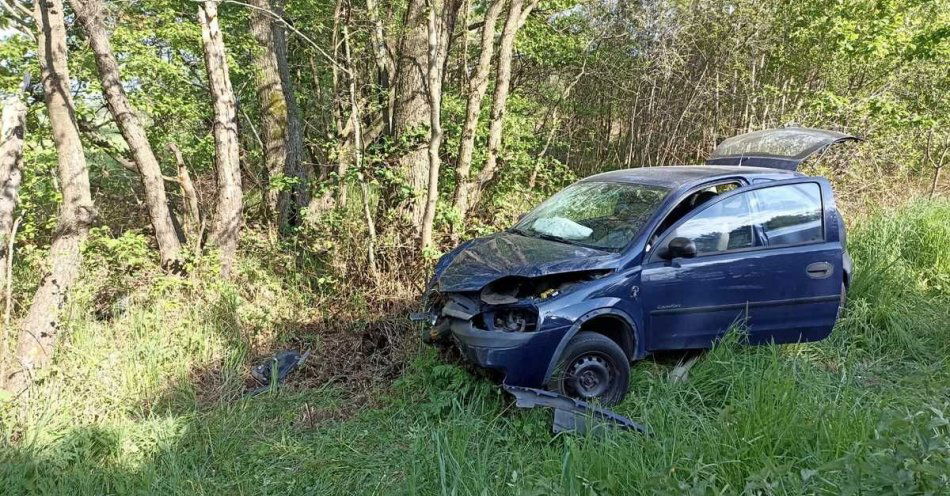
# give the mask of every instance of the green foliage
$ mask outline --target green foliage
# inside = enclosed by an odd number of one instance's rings
[[[950,248],[941,240],[950,234],[950,205],[944,202],[928,204],[920,203],[901,213],[880,213],[870,217],[849,243],[856,270],[849,296],[852,301],[844,320],[852,331],[848,338],[856,345],[881,359],[894,360],[904,354],[923,360],[940,360],[950,349],[946,340],[947,323],[950,318]]]
[[[373,389],[372,406],[358,409],[343,421],[337,415],[353,398],[333,385],[309,385],[306,367],[279,390],[242,399],[243,373],[256,351],[282,348],[290,337],[318,347],[327,333],[301,334],[298,329],[312,311],[325,311],[346,320],[347,306],[308,303],[278,254],[285,250],[255,235],[235,284],[219,281],[214,267],[196,259],[189,276],[174,283],[142,285],[130,295],[130,304],[107,321],[97,320],[83,291],[72,303],[72,317],[55,371],[39,386],[45,402],[18,414],[9,401],[0,404],[0,491],[6,494],[186,493],[197,487],[206,492],[334,494],[370,492],[377,494],[938,494],[947,492],[950,457],[947,350],[947,287],[932,284],[947,275],[946,247],[926,237],[943,235],[950,211],[945,202],[919,203],[904,211],[884,211],[855,225],[849,241],[858,269],[846,315],[829,340],[820,343],[748,348],[735,333],[696,362],[685,383],[667,379],[675,360],[661,359],[636,363],[631,380],[631,396],[615,410],[650,425],[652,436],[610,431],[604,436],[551,435],[549,410],[518,410],[497,386],[427,349],[413,355],[401,376],[384,391]],[[97,230],[93,250],[104,255],[138,250],[136,236],[115,238]],[[861,308],[887,310],[886,319],[864,319]],[[133,279],[156,277],[147,266],[128,275]],[[903,321],[913,332],[896,332],[892,326]],[[895,305],[892,293],[909,303]]]
[[[946,418],[950,411],[950,404],[936,405],[914,413],[886,420],[876,429],[873,437],[864,449],[856,450],[822,468],[833,473],[837,472],[843,476],[843,481],[837,487],[839,494],[861,494],[870,489],[876,494],[938,494],[950,490],[950,421]]]
[[[42,401],[20,406],[10,396],[0,397],[0,493],[5,494],[350,494],[871,494],[947,492],[950,287],[950,208],[945,201],[907,203],[933,176],[927,137],[945,132],[950,114],[950,13],[947,2],[922,0],[769,2],[752,0],[618,2],[542,1],[517,38],[512,91],[506,110],[499,171],[465,225],[451,204],[469,71],[478,52],[478,29],[457,29],[446,67],[442,114],[445,133],[435,237],[455,226],[467,237],[496,231],[574,180],[606,169],[701,161],[718,138],[787,122],[848,130],[870,138],[859,147],[846,148],[847,167],[829,157],[805,169],[831,177],[849,219],[856,219],[849,243],[857,267],[846,313],[830,339],[822,343],[748,349],[733,335],[701,359],[685,384],[668,381],[669,362],[661,358],[634,366],[631,397],[617,410],[651,425],[653,437],[616,433],[590,438],[549,434],[550,411],[518,411],[496,386],[428,350],[389,368],[373,369],[372,386],[355,392],[343,386],[365,362],[376,367],[408,331],[397,325],[432,259],[449,247],[447,240],[418,256],[415,241],[397,230],[381,236],[377,257],[384,277],[369,282],[361,182],[369,183],[371,211],[382,229],[394,221],[387,207],[416,197],[399,159],[427,144],[426,124],[396,136],[387,131],[387,100],[370,47],[373,26],[362,2],[351,3],[336,17],[334,1],[288,1],[287,18],[302,35],[288,32],[290,72],[303,119],[305,162],[313,168],[312,195],[348,192],[347,207],[322,209],[316,203],[289,235],[274,236],[260,211],[267,190],[287,190],[300,180],[280,175],[264,180],[253,56],[259,50],[248,30],[248,7],[226,2],[219,6],[233,86],[237,94],[247,226],[235,279],[223,282],[212,244],[185,249],[186,277],[166,275],[159,269],[137,178],[85,139],[99,221],[86,243],[82,282],[68,301],[55,363],[38,378],[36,394]],[[211,109],[194,3],[175,0],[108,3],[110,34],[127,92],[167,175],[175,173],[165,142],[177,142],[196,181],[205,218],[212,219],[215,180]],[[24,71],[33,75],[14,271],[14,317],[22,315],[42,274],[61,199],[33,41],[6,33],[0,48],[0,95],[15,92]],[[76,116],[122,153],[125,145],[104,107],[92,53],[66,7]],[[354,359],[323,376],[329,357],[315,357],[286,387],[251,398],[241,397],[251,358],[289,347],[334,351],[339,343],[359,343],[336,353]],[[337,129],[348,125],[350,74],[355,76],[366,146],[362,171],[356,169],[351,140]],[[383,3],[382,26],[394,51],[401,45],[406,2]],[[484,167],[494,73],[476,131],[473,173]],[[340,22],[350,27],[351,61],[333,43]],[[166,182],[173,209],[182,210],[178,188]],[[366,320],[391,331],[380,345]],[[478,23],[486,2],[473,2],[469,24]]]
[[[100,265],[116,269],[122,272],[126,272],[141,269],[152,260],[152,254],[147,239],[142,233],[135,231],[126,231],[117,237],[113,237],[108,227],[97,227],[91,229],[84,250],[84,254],[93,265]]]

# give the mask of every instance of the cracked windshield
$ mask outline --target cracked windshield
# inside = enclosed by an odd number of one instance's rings
[[[573,244],[611,251],[618,251],[624,248],[640,230],[669,191],[665,188],[631,183],[607,182],[582,182],[574,185],[555,195],[526,216],[513,228],[514,232],[527,236],[543,238]]]

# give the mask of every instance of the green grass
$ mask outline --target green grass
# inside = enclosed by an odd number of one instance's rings
[[[919,203],[901,212],[879,212],[853,227],[849,247],[858,267],[847,312],[830,339],[814,344],[746,348],[729,339],[700,359],[684,384],[667,380],[670,363],[647,361],[634,365],[629,398],[615,410],[650,425],[652,436],[613,432],[601,438],[550,434],[551,412],[516,410],[496,386],[438,358],[432,350],[419,350],[394,384],[379,391],[376,405],[342,421],[326,417],[346,405],[347,393],[335,387],[291,387],[252,398],[240,399],[241,376],[252,350],[282,342],[271,330],[306,317],[307,307],[251,265],[254,283],[242,291],[228,286],[159,280],[123,315],[110,322],[98,322],[76,308],[55,369],[42,381],[37,400],[19,411],[10,401],[0,406],[3,435],[0,457],[0,494],[737,494],[947,494],[950,484],[950,203]]]

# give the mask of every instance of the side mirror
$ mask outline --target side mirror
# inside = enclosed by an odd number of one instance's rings
[[[694,241],[684,237],[678,237],[671,240],[663,254],[663,258],[670,260],[677,258],[690,258],[695,257],[697,253],[697,249]]]

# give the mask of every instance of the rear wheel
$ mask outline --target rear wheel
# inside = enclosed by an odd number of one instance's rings
[[[615,405],[623,399],[628,390],[630,366],[628,359],[621,348],[611,339],[603,335],[591,332],[582,332],[571,339],[563,353],[552,384],[557,391],[567,396],[586,401],[596,400],[605,405]]]

